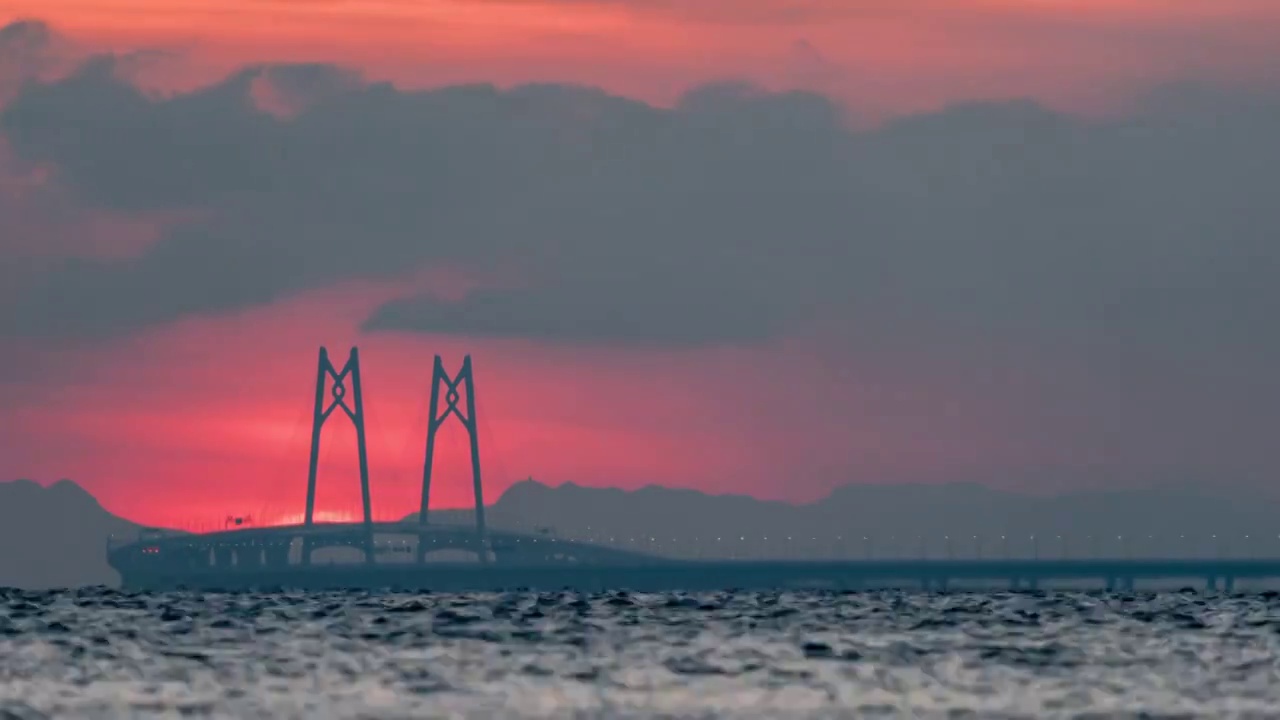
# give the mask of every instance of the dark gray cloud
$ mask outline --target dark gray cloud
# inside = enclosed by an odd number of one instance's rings
[[[70,43],[56,33],[44,22],[34,19],[22,19],[0,26],[0,105],[10,99],[24,83],[44,77],[59,70],[73,56],[73,49]]]
[[[1280,305],[1278,171],[1280,106],[1269,97],[1206,87],[1173,87],[1153,95],[1123,121],[1085,122],[1026,102],[972,103],[898,120],[870,131],[850,130],[838,106],[813,93],[772,94],[746,85],[716,84],[693,91],[667,110],[586,88],[545,85],[502,91],[484,85],[415,92],[361,82],[342,70],[320,66],[250,68],[195,94],[150,98],[122,81],[107,57],[57,82],[26,87],[0,117],[0,129],[24,161],[50,163],[81,202],[126,211],[198,209],[206,220],[177,228],[141,258],[74,262],[29,280],[19,303],[7,305],[0,332],[23,336],[96,337],[125,333],[195,314],[238,310],[348,279],[404,278],[431,266],[481,274],[515,270],[517,286],[489,287],[453,303],[429,293],[394,300],[371,316],[366,329],[499,335],[559,342],[675,346],[761,343],[790,333],[822,337],[822,342],[932,352],[1019,345],[1140,362],[1153,354],[1210,349],[1231,356],[1274,355],[1280,340],[1267,314]],[[285,120],[255,105],[254,86],[273,82],[299,109]]]
[[[617,286],[596,280],[561,284],[553,294],[541,289],[479,290],[458,304],[425,295],[394,300],[381,306],[363,325],[366,331],[424,329],[434,333],[497,337],[533,337],[544,341],[571,344],[603,344],[623,346],[697,346],[711,343],[762,344],[776,338],[786,330],[776,304],[763,297],[723,296],[713,287],[676,288],[652,282],[648,287],[624,277]]]
[[[15,21],[0,27],[0,60],[6,71],[16,74],[23,73],[29,76],[34,76],[49,63],[48,56],[52,51],[56,36],[46,24],[33,18]]]

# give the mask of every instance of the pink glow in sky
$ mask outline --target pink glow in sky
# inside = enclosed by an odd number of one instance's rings
[[[364,362],[376,515],[406,515],[417,505],[432,355],[475,358],[488,498],[523,477],[627,487],[656,483],[806,502],[846,482],[980,482],[1039,491],[1201,478],[1262,485],[1280,469],[1271,450],[1280,392],[1272,370],[1280,348],[1270,316],[1277,260],[1274,151],[1280,70],[1280,4],[1269,0],[544,0],[191,0],[8,0],[0,21],[45,20],[0,31],[0,334],[10,363],[0,382],[0,478],[77,479],[116,512],[147,523],[210,524],[232,513],[287,519],[303,504],[315,352],[322,343],[339,359],[359,343]],[[321,474],[320,510],[339,515],[357,507],[353,436],[331,421]],[[470,502],[464,445],[455,433],[441,450],[440,506]],[[342,66],[361,74],[262,72],[242,89],[231,74],[249,65],[303,62]],[[560,83],[604,87],[608,97],[577,89],[427,91],[461,82]],[[118,52],[111,73],[73,72],[87,56]],[[390,302],[420,295],[443,302],[414,305],[372,328]],[[793,94],[692,87],[730,78]],[[1030,102],[948,105],[1014,97]]]

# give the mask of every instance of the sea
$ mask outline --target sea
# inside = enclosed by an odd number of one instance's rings
[[[374,593],[132,593],[106,589],[53,592],[0,590],[0,718],[1200,718],[1280,718],[1280,594],[1253,594],[1036,592],[835,592],[378,594]]]

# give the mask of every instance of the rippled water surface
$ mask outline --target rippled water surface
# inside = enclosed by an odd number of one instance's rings
[[[1127,716],[1280,717],[1280,598],[1273,594],[1230,597],[1175,593],[1157,595],[824,593],[371,595],[367,594],[131,594],[97,591],[0,594],[0,717],[270,717],[274,718],[545,717],[1122,717]]]

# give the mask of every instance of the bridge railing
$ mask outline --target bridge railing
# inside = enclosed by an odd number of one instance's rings
[[[135,532],[118,534],[111,534],[107,537],[106,544],[109,551],[137,543],[154,540],[162,540],[177,537],[194,537],[193,533],[162,528],[156,528],[144,527]]]
[[[489,527],[494,534],[517,533],[522,543],[583,543],[604,548],[681,559],[792,559],[872,560],[1124,559],[1225,559],[1280,558],[1280,530],[1259,532],[1136,533],[1004,532],[865,533],[852,528],[846,532],[832,533],[713,529],[706,532],[674,532],[670,529],[601,529],[588,526],[570,529],[494,524]],[[380,531],[379,549],[384,552],[405,548],[405,540],[391,538],[395,533],[416,531],[416,524],[406,522],[402,527]],[[120,536],[107,541],[112,548],[133,542],[138,538]],[[166,537],[170,532],[147,530],[140,537]],[[469,525],[436,525],[437,529],[463,530]]]
[[[585,529],[540,534],[542,542],[579,542],[603,547],[683,559],[874,559],[878,560],[1069,559],[1148,559],[1171,558],[1236,559],[1280,557],[1280,531],[1273,533],[1136,534],[1002,533],[917,534],[870,535],[853,532],[846,534],[731,532],[684,534],[658,531],[646,532],[613,532]]]

